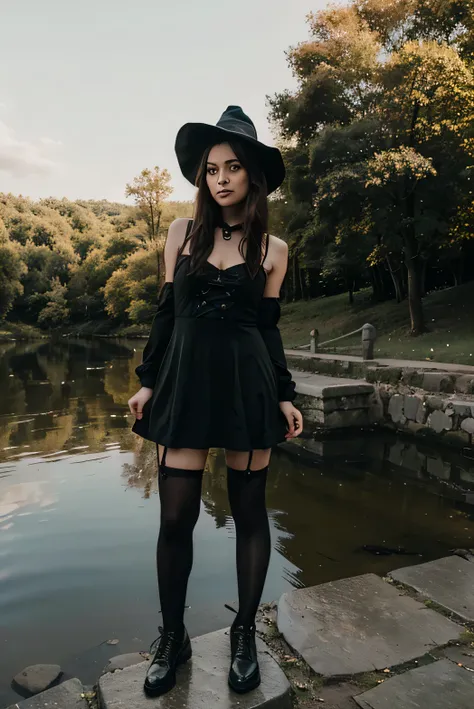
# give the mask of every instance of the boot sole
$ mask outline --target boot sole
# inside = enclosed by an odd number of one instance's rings
[[[165,694],[175,687],[176,683],[176,672],[170,677],[170,681],[164,684],[159,687],[152,687],[148,686],[145,679],[144,690],[147,695],[155,697]],[[184,664],[190,660],[192,655],[192,649],[190,644],[181,655],[177,658],[176,668],[180,665]]]
[[[242,685],[234,685],[228,677],[228,683],[231,689],[235,692],[239,694],[244,694],[253,690],[257,688],[261,683],[261,678],[259,673],[256,678],[251,682],[250,682],[244,686]]]

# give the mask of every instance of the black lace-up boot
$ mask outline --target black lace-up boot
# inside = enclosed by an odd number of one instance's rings
[[[255,625],[250,626],[236,625],[231,627],[230,633],[231,647],[231,666],[228,679],[230,687],[236,692],[241,693],[245,693],[257,687],[261,682],[257,654],[255,636]]]
[[[150,652],[154,654],[146,675],[144,686],[145,692],[151,696],[157,696],[165,693],[172,689],[176,683],[176,669],[178,665],[186,662],[190,659],[192,654],[190,640],[187,632],[185,628],[181,632],[177,631],[166,631],[159,627],[161,635],[151,645]]]

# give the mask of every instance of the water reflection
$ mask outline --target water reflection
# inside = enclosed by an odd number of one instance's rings
[[[0,344],[0,628],[3,656],[0,665],[0,707],[18,699],[9,687],[11,677],[26,665],[41,662],[61,663],[64,670],[91,684],[112,654],[144,649],[155,636],[160,619],[153,562],[159,518],[156,454],[154,445],[133,435],[126,401],[136,389],[135,366],[140,362],[142,343],[99,340]],[[430,449],[381,436],[366,440],[359,438],[313,444],[314,452],[323,456],[323,464],[277,450],[272,457],[267,493],[273,550],[264,598],[271,601],[288,589],[370,571],[382,574],[392,568],[444,555],[453,547],[473,547],[474,523],[464,495],[474,479],[474,463],[453,453],[441,457]],[[235,534],[227,499],[225,462],[221,451],[210,451],[203,486],[202,513],[196,529],[195,563],[189,589],[187,623],[193,636],[230,623],[224,604],[236,601]],[[364,544],[404,548],[415,555],[378,556],[363,551]],[[121,639],[118,647],[103,645],[111,637]],[[448,479],[459,487],[446,487]]]

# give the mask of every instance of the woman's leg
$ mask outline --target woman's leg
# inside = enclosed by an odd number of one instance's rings
[[[265,501],[265,492],[270,450],[249,452],[248,454],[226,450],[229,500],[236,529],[236,554],[239,602],[239,610],[231,628],[231,664],[228,680],[231,687],[239,693],[249,692],[260,684],[260,678],[255,639],[255,618],[265,582],[269,562],[271,545],[268,518]]]
[[[267,573],[271,548],[269,526],[265,500],[265,490],[271,450],[257,450],[250,453],[231,451],[226,451],[226,459],[228,470],[228,489],[229,501],[236,529],[236,552],[239,606],[239,611],[235,623],[251,626],[254,622],[257,610],[261,597]]]
[[[161,506],[161,518],[157,549],[157,572],[163,622],[162,634],[152,647],[154,654],[146,675],[144,688],[147,693],[153,696],[161,695],[168,691],[175,685],[177,665],[188,660],[191,655],[191,648],[189,638],[185,629],[183,619],[187,587],[193,559],[193,531],[199,515],[201,498],[202,475],[208,451],[184,449],[164,449],[162,453],[157,445],[159,465],[159,491]]]
[[[191,571],[193,559],[193,531],[199,516],[201,500],[202,475],[208,451],[185,449],[164,449],[159,460],[159,491],[161,506],[161,517],[156,559],[159,590],[164,630],[182,631],[184,610],[188,580]]]

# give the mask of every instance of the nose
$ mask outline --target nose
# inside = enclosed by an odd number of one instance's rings
[[[229,181],[228,177],[226,175],[222,170],[219,176],[218,183],[220,185],[222,185],[227,184]]]

